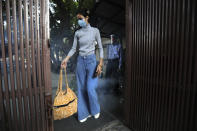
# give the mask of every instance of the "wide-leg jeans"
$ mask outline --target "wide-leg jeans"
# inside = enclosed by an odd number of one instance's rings
[[[99,103],[97,94],[96,89],[98,86],[98,77],[95,76],[95,74],[97,66],[96,58],[95,54],[91,54],[93,55],[81,56],[79,55],[77,59],[76,75],[78,90],[78,120],[81,120],[89,116],[90,115],[94,115],[100,112],[100,105]]]

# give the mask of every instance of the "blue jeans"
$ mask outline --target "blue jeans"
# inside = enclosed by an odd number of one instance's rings
[[[97,66],[95,53],[91,55],[85,56],[81,56],[79,55],[77,59],[76,76],[77,80],[78,92],[78,120],[81,120],[85,118],[91,114],[92,115],[94,115],[100,112],[100,106],[98,100],[96,89],[98,85],[98,77],[95,76],[96,68]]]

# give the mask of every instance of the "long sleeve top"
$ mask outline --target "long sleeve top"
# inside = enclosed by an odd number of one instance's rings
[[[109,59],[119,59],[119,69],[121,67],[122,63],[122,47],[120,43],[115,43],[111,44],[108,44],[107,49],[108,54],[107,57]]]
[[[98,29],[90,26],[90,24],[87,25],[87,26],[76,31],[74,37],[73,45],[71,49],[68,54],[68,56],[72,56],[76,51],[77,44],[79,44],[79,55],[84,56],[90,55],[95,53],[95,41],[97,41],[98,45],[100,58],[103,58],[103,49],[101,41],[100,33]]]

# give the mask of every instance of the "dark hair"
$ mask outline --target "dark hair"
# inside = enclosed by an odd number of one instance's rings
[[[84,9],[79,11],[78,10],[77,14],[81,14],[82,15],[85,17],[90,16],[90,10],[86,9]]]

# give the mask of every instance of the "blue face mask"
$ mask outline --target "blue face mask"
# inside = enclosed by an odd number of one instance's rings
[[[86,24],[85,20],[81,19],[83,20],[78,20],[78,23],[80,27],[86,27],[87,24]]]

